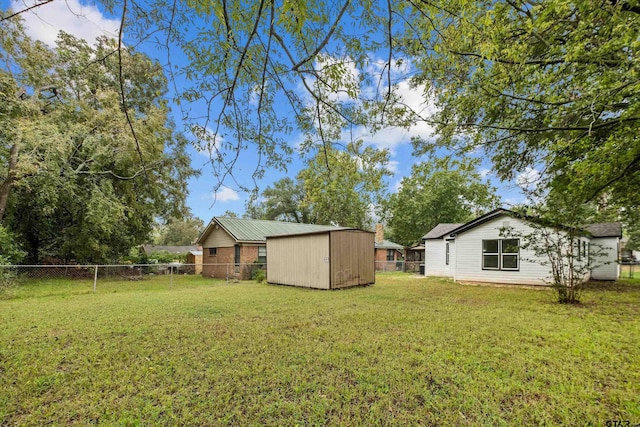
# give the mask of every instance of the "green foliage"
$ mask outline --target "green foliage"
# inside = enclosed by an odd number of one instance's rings
[[[589,236],[584,227],[590,212],[587,205],[574,205],[573,201],[569,201],[558,197],[550,197],[546,204],[541,204],[521,209],[521,215],[528,217],[529,231],[521,231],[508,227],[501,230],[501,234],[507,237],[520,239],[520,248],[533,254],[532,259],[522,258],[522,260],[536,263],[549,268],[550,276],[546,278],[547,283],[555,290],[559,303],[568,304],[578,303],[586,282],[589,280],[591,270],[602,265],[604,252],[602,247],[595,243],[583,244],[584,239]]]
[[[166,224],[160,225],[157,231],[158,234],[154,240],[154,244],[165,246],[185,246],[192,245],[196,240],[204,229],[204,222],[200,219],[189,214],[183,218],[170,218]]]
[[[19,264],[24,259],[26,252],[22,250],[16,240],[14,235],[8,231],[6,229],[1,223],[0,225],[0,265],[15,264]]]
[[[152,263],[158,263],[185,262],[186,260],[186,254],[175,254],[164,251],[154,251],[147,255],[147,259]]]
[[[285,177],[275,182],[273,187],[268,187],[262,191],[259,203],[256,199],[250,200],[247,205],[246,214],[249,217],[255,219],[276,220],[301,223],[312,223],[313,216],[309,209],[304,207],[305,192],[302,181],[295,181],[288,177]]]
[[[30,262],[38,262],[46,256],[81,262],[109,262],[117,259],[148,238],[155,217],[168,218],[183,215],[187,179],[194,174],[185,150],[188,141],[174,129],[164,97],[167,82],[159,65],[131,48],[121,52],[122,64],[118,62],[115,40],[100,38],[94,46],[61,32],[54,50],[29,39],[17,24],[2,27],[0,55],[14,65],[14,86],[25,88],[25,110],[12,119],[13,132],[2,140],[0,170],[12,177],[4,224],[25,242]],[[119,81],[121,67],[124,80],[126,107],[130,119],[123,114]],[[12,171],[6,154],[10,147],[19,147],[17,163]],[[2,102],[15,103],[12,99],[15,95],[4,90]]]
[[[413,81],[426,86],[425,95],[435,98],[439,110],[432,118],[441,144],[471,152],[481,147],[492,159],[495,173],[502,179],[511,179],[533,166],[545,172],[537,187],[564,194],[576,203],[582,203],[604,194],[616,203],[620,201],[629,210],[639,210],[640,193],[628,189],[637,188],[640,178],[640,139],[637,131],[640,125],[640,11],[636,1],[618,1],[597,3],[552,1],[463,1],[445,5],[438,3],[421,4],[415,11],[403,43],[408,55],[415,57],[418,70]],[[417,147],[430,149],[430,144],[423,142]]]
[[[262,283],[266,282],[266,272],[263,268],[258,268],[253,271],[251,276],[252,280],[254,280],[258,283]]]
[[[582,306],[560,306],[548,303],[551,292],[503,288],[462,286],[440,279],[419,279],[403,274],[378,274],[375,286],[332,292],[262,285],[249,281],[230,285],[223,281],[184,276],[158,276],[141,282],[100,281],[94,295],[91,281],[35,281],[16,287],[10,300],[0,300],[0,337],[3,373],[0,377],[0,425],[136,424],[155,425],[427,425],[602,425],[604,420],[637,420],[640,386],[635,375],[638,369],[640,285],[628,282],[584,290]]]
[[[371,214],[373,208],[379,207],[385,195],[386,186],[382,179],[392,174],[386,169],[389,153],[385,150],[381,151],[370,147],[363,148],[363,142],[349,143],[343,152],[329,146],[319,150],[315,156],[298,175],[298,180],[302,182],[305,194],[300,206],[301,211],[308,210],[313,223],[322,224],[333,224],[341,226],[367,229],[372,226]]]
[[[391,195],[385,205],[386,220],[394,241],[405,246],[412,246],[418,243],[427,232],[440,223],[463,223],[500,205],[500,198],[496,193],[496,189],[488,183],[484,184],[476,168],[480,165],[478,160],[452,160],[446,159],[434,159],[414,165],[410,176],[402,179],[399,191]]]
[[[247,216],[254,218],[314,224],[335,224],[341,226],[368,229],[372,224],[371,215],[373,208],[379,207],[385,195],[386,185],[383,178],[392,174],[386,169],[389,153],[369,147],[363,148],[362,142],[348,144],[344,150],[338,150],[328,146],[324,148],[319,147],[316,155],[307,162],[306,166],[298,175],[295,182],[289,178],[284,178],[276,182],[273,188],[267,187],[261,194],[261,201],[251,200],[247,206]]]

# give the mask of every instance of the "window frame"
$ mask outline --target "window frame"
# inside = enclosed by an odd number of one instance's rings
[[[213,248],[208,248],[208,255],[211,256],[217,256],[217,247],[211,247]]]
[[[267,260],[267,249],[266,245],[259,245],[258,248],[257,262],[262,264],[266,264]],[[264,251],[264,255],[260,255],[262,249]]]
[[[395,250],[393,249],[387,249],[387,253],[386,258],[387,261],[395,261]]]
[[[445,242],[445,265],[450,265],[450,244],[449,242]]]
[[[481,247],[482,255],[481,266],[482,270],[497,271],[519,271],[520,267],[520,239],[514,238],[510,238],[506,239],[482,239],[482,249]],[[517,241],[517,252],[504,252],[505,241]],[[486,267],[485,256],[497,257],[497,267]],[[485,250],[486,246],[485,242],[493,242],[497,242],[497,252],[489,252]],[[505,267],[505,257],[512,257],[515,256],[515,261],[516,267]]]

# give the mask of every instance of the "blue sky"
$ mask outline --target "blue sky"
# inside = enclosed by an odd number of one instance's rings
[[[84,38],[90,42],[100,35],[105,34],[116,37],[120,23],[118,19],[110,19],[94,6],[84,5],[77,0],[60,1],[58,0],[35,9],[35,13],[26,13],[21,16],[25,19],[29,35],[53,46],[58,31],[63,30],[78,37]],[[195,215],[208,222],[212,216],[222,215],[226,210],[239,214],[243,214],[248,194],[242,192],[231,182],[214,194],[213,189],[216,182],[208,165],[208,152],[200,152],[194,148],[189,148],[193,168],[202,169],[201,177],[190,179],[189,185],[190,193],[186,202]],[[409,129],[384,129],[374,135],[370,135],[363,129],[352,130],[356,136],[361,137],[366,143],[382,148],[388,148],[391,155],[389,169],[395,174],[387,180],[391,192],[395,191],[403,177],[409,175],[413,164],[422,160],[412,156],[411,136],[429,137],[431,130],[424,122]],[[527,181],[534,181],[539,176],[537,170],[531,169],[517,178],[514,182],[500,184],[491,172],[491,164],[484,159],[480,172],[487,179],[498,188],[500,196],[507,207],[525,200],[520,187]],[[295,177],[302,166],[302,161],[294,156],[293,160],[286,172],[270,170],[258,183],[259,189],[264,189],[275,181],[286,176]],[[253,153],[247,152],[241,155],[234,174],[239,180],[246,179],[242,184],[251,186],[249,177],[255,166],[255,157]],[[429,109],[429,103],[422,98],[421,91],[409,88],[408,84],[401,82],[399,88],[408,104],[413,105],[418,109]],[[26,4],[21,1],[0,0],[3,8],[23,9]],[[167,54],[149,49],[146,54],[157,57],[162,61]],[[293,147],[302,139],[302,135],[295,133],[290,136],[290,142]],[[180,128],[179,112],[174,108],[175,120]]]

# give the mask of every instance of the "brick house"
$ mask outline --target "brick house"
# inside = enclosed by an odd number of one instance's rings
[[[255,268],[261,268],[266,265],[267,256],[266,243],[266,236],[273,236],[341,229],[333,226],[292,223],[285,222],[223,217],[214,217],[195,243],[203,247],[203,260],[202,275],[206,277],[226,278],[231,277],[246,280],[251,278],[252,273]]]
[[[388,240],[384,240],[384,229],[382,224],[377,224],[375,234],[375,253],[374,255],[376,270],[381,271],[394,271],[398,269],[397,261],[403,261],[403,256],[404,248],[403,246]]]

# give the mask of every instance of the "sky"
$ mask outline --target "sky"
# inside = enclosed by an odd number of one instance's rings
[[[120,21],[107,16],[94,5],[84,4],[77,0],[55,0],[22,15],[29,35],[51,46],[54,44],[58,31],[62,30],[77,37],[85,39],[91,43],[97,36],[105,34],[111,37],[117,37]],[[228,211],[242,215],[249,195],[238,190],[230,184],[214,193],[213,188],[216,182],[208,165],[209,152],[201,152],[192,147],[189,151],[193,168],[202,170],[201,176],[190,179],[188,187],[190,192],[186,202],[193,214],[207,222],[214,216],[219,216]],[[424,159],[417,158],[412,155],[411,138],[415,136],[430,137],[432,132],[426,123],[421,123],[408,129],[386,128],[373,135],[361,128],[352,129],[355,136],[363,138],[365,144],[390,149],[390,160],[388,168],[395,174],[387,179],[390,192],[397,191],[403,177],[410,174],[412,165]],[[540,174],[536,169],[531,168],[521,174],[512,182],[500,183],[491,171],[491,165],[485,158],[480,169],[481,176],[497,187],[505,208],[526,201],[522,189],[534,185]],[[261,190],[286,176],[294,178],[302,167],[302,161],[295,157],[286,172],[268,171],[258,185]],[[417,109],[429,109],[429,103],[423,99],[421,91],[409,88],[408,82],[400,82],[399,88],[408,104]],[[255,166],[253,153],[244,153],[234,174],[239,177],[250,175]],[[26,8],[24,1],[8,0],[0,0],[3,9],[11,8],[15,10]],[[291,137],[291,142],[302,141],[302,135],[294,133]],[[156,51],[147,51],[148,56],[164,55]],[[179,123],[175,107],[175,121]]]

